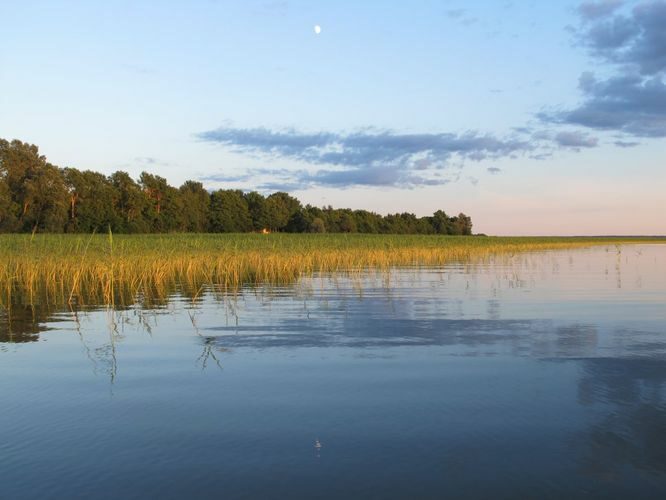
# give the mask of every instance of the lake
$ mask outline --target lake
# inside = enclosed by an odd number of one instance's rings
[[[482,263],[310,277],[286,287],[247,287],[235,293],[209,290],[194,301],[176,295],[151,308],[60,310],[43,303],[35,307],[17,307],[0,315],[0,454],[2,470],[0,498],[450,498],[666,497],[666,245],[640,244],[503,256]]]

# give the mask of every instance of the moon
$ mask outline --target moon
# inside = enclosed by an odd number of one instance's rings
[[[315,24],[314,29],[315,34],[319,35],[321,32],[321,27],[320,25],[316,25]]]

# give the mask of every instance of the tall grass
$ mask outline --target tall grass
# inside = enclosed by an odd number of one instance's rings
[[[247,234],[225,235],[194,234],[178,235],[38,235],[0,235],[0,306],[40,304],[80,306],[87,305],[128,305],[138,301],[161,301],[177,291],[194,298],[204,289],[229,290],[248,284],[284,284],[317,272],[357,272],[369,268],[382,270],[397,266],[435,266],[453,262],[479,261],[495,255],[651,240],[645,239],[583,238],[527,238],[394,235],[345,235]]]

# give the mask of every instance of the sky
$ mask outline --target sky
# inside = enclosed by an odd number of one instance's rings
[[[367,209],[381,213],[410,212],[423,216],[441,209],[452,215],[463,212],[472,217],[475,232],[498,235],[666,234],[666,1],[533,1],[529,0],[373,1],[112,1],[108,2],[0,0],[0,138],[35,143],[53,164],[107,173],[123,170],[136,177],[144,170],[163,176],[176,187],[187,179],[200,180],[209,189],[228,188],[269,192],[284,190],[312,205]]]

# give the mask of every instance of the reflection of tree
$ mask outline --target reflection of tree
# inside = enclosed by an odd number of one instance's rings
[[[623,473],[628,465],[644,471],[661,474],[666,472],[666,385],[666,361],[649,359],[589,359],[583,361],[583,375],[579,382],[579,401],[586,406],[599,406],[605,415],[582,434],[574,446],[582,448],[580,464],[584,472],[601,478],[613,478]]]
[[[33,342],[39,340],[39,333],[43,332],[49,329],[46,323],[52,320],[52,316],[54,312],[52,308],[44,305],[39,304],[34,306],[12,306],[10,310],[0,308],[0,342],[15,343]]]
[[[555,327],[549,325],[532,338],[531,353],[535,356],[543,358],[557,358],[590,357],[596,354],[598,347],[598,330],[596,326],[586,324],[574,323]]]

